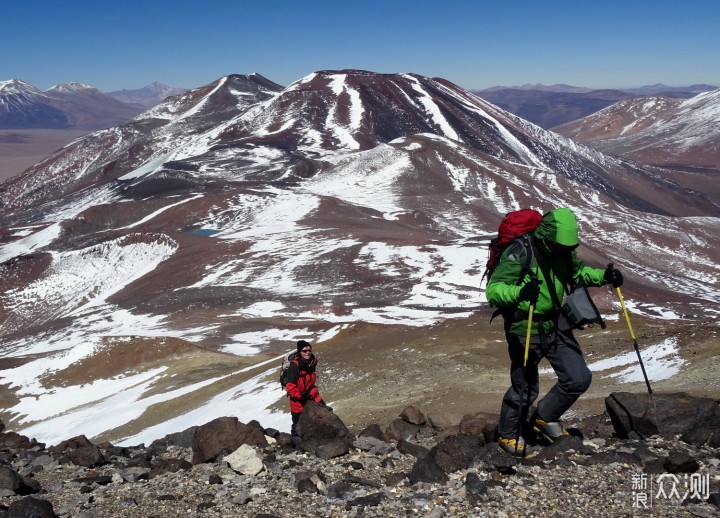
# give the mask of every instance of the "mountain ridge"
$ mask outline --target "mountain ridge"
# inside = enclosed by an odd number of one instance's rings
[[[553,128],[557,132],[605,152],[623,156],[646,163],[668,167],[678,167],[717,168],[720,163],[720,149],[715,143],[720,136],[720,125],[717,121],[720,110],[720,89],[709,92],[705,92],[686,100],[655,97],[625,101],[607,108],[585,118]]]

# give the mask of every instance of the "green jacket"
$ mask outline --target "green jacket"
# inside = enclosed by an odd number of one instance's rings
[[[549,288],[554,287],[558,301],[562,302],[564,295],[564,287],[582,282],[588,286],[601,286],[607,283],[604,278],[605,270],[587,267],[573,250],[560,255],[554,255],[545,244],[548,240],[569,246],[577,246],[577,226],[574,215],[567,209],[557,209],[544,215],[542,223],[530,238],[533,245],[532,257],[527,270],[525,271],[527,248],[518,240],[514,241],[504,252],[487,285],[486,296],[489,302],[502,310],[506,320],[506,329],[509,333],[520,336],[525,336],[528,324],[527,320],[530,302],[518,300],[521,287],[534,276],[541,281],[539,297],[535,306],[531,334],[538,334],[538,321],[543,319],[545,332],[552,332],[560,310],[554,305]],[[540,253],[553,283],[547,281],[538,263],[537,257]]]

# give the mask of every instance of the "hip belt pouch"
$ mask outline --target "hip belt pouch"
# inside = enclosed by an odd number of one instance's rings
[[[559,317],[557,326],[560,331],[567,331],[573,329],[582,329],[587,325],[599,324],[603,330],[606,326],[596,306],[590,296],[586,286],[580,282],[565,299],[561,308],[561,313]]]

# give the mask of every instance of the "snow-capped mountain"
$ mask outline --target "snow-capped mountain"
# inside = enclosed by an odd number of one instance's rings
[[[66,114],[51,104],[52,100],[39,90],[25,81],[14,79],[6,81],[0,81],[0,129],[37,128],[47,128],[54,129],[67,127],[68,121]]]
[[[0,81],[0,129],[16,129],[39,128],[64,129],[68,128],[92,130],[109,127],[125,121],[140,113],[143,108],[121,102],[88,85],[77,83],[58,84],[43,92],[26,82],[20,80]]]
[[[149,410],[172,402],[176,414],[224,412],[226,402],[270,405],[279,398],[273,368],[264,368],[292,339],[330,337],[353,323],[421,325],[470,315],[484,304],[480,282],[486,259],[486,245],[503,214],[518,208],[572,207],[580,220],[584,258],[598,267],[614,260],[625,271],[628,289],[641,286],[629,302],[636,312],[657,317],[718,316],[713,302],[720,296],[720,207],[717,201],[666,180],[655,168],[600,153],[519,119],[447,81],[415,75],[345,70],[316,72],[284,88],[259,75],[232,75],[169,99],[123,124],[85,136],[1,186],[0,271],[5,289],[0,297],[0,336],[7,369],[0,371],[0,385],[13,388],[1,415],[40,439],[82,425],[113,440],[131,441],[175,431],[166,415]],[[159,361],[161,350],[189,359],[195,347],[252,358],[227,375],[205,372],[200,380]],[[120,401],[132,401],[112,424],[92,422],[93,411],[120,406]],[[111,353],[129,363],[129,355],[146,355],[143,369],[117,366],[106,360]],[[214,401],[185,396],[209,384],[218,384]],[[253,379],[233,384],[231,376],[253,368]],[[61,384],[78,398],[58,402],[57,389]]]
[[[142,88],[136,89],[126,89],[115,91],[107,92],[108,95],[122,102],[130,104],[136,104],[145,108],[149,108],[155,106],[163,101],[167,98],[183,93],[186,89],[171,87],[162,83],[154,82]]]
[[[622,101],[582,119],[553,128],[557,132],[605,152],[623,156],[642,162],[665,166],[717,168],[720,161],[720,89],[699,94],[686,100],[655,97]]]

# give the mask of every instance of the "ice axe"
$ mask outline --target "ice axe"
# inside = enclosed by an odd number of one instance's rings
[[[627,325],[639,362],[649,395],[653,394],[640,352],[638,344],[631,323],[628,311],[627,310],[622,293],[618,285],[615,289],[623,311]],[[614,263],[610,263],[607,268],[612,268]]]

